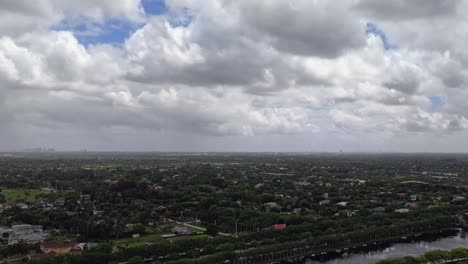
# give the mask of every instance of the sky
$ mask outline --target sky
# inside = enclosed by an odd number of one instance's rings
[[[0,150],[19,150],[39,147],[61,150],[120,151],[281,151],[332,152],[342,150],[346,152],[468,152],[468,50],[466,44],[468,37],[468,1],[450,0],[174,0],[1,0],[0,5]]]

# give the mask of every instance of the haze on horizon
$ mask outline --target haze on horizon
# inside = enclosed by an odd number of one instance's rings
[[[468,122],[468,51],[465,44],[468,39],[468,2],[456,0],[393,0],[387,1],[365,0],[292,0],[288,1],[256,0],[82,0],[2,0],[0,4],[0,150],[18,150],[37,147],[65,150],[158,151],[320,151],[421,152],[468,152],[467,134]]]

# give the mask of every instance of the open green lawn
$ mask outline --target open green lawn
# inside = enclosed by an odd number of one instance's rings
[[[18,200],[34,201],[37,195],[49,193],[49,191],[40,189],[12,189],[0,188],[1,190],[0,194],[4,195],[7,202],[14,202]]]
[[[208,238],[208,235],[204,234],[200,234],[198,235],[194,235],[187,237],[179,237],[169,238],[168,241],[172,241],[172,242],[182,239],[190,238],[191,239],[197,239]]]
[[[151,234],[145,235],[138,238],[131,238],[133,237],[119,239],[110,241],[115,245],[125,247],[130,247],[128,248],[134,247],[143,246],[145,242],[152,239],[158,238],[164,233],[159,231],[160,232],[155,232]],[[198,235],[190,236],[190,238],[198,238],[207,237],[207,235],[201,234],[202,235]],[[168,241],[181,239],[179,238],[181,237],[178,237],[174,238],[168,239]]]
[[[157,238],[161,236],[161,233],[155,233],[153,234],[145,235],[138,238],[131,238],[133,237],[118,239],[119,240],[114,240],[111,242],[115,245],[126,247],[134,247],[143,246],[145,242],[146,241],[152,239]]]

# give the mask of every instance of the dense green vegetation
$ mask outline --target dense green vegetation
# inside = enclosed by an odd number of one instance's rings
[[[344,155],[254,154],[112,154],[106,153],[46,155],[24,154],[0,159],[0,175],[3,205],[0,215],[0,226],[23,224],[42,225],[51,240],[66,240],[100,244],[75,256],[61,256],[31,261],[35,263],[106,263],[130,260],[135,263],[147,258],[184,263],[196,260],[200,263],[216,263],[221,259],[246,257],[281,249],[295,248],[307,245],[333,244],[344,239],[355,240],[368,239],[372,233],[383,237],[390,236],[397,230],[422,233],[459,225],[465,212],[468,181],[465,177],[468,163],[468,155]],[[18,257],[18,252],[6,250],[3,257]],[[187,233],[170,235],[182,227]],[[7,248],[8,237],[4,237],[3,244]],[[284,228],[273,228],[284,224]]]
[[[465,259],[465,261],[461,261],[457,263],[463,264],[464,263],[468,263],[468,249],[464,248],[456,248],[449,251],[444,251],[438,250],[434,251],[430,251],[426,253],[422,256],[416,257],[408,257],[393,259],[384,260],[377,263],[378,264],[408,264],[439,263],[445,261]]]

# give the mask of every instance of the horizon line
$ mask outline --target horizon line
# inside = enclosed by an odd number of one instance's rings
[[[0,150],[0,154],[14,154],[18,153],[25,154],[66,154],[70,153],[93,154],[110,154],[114,153],[119,154],[129,153],[140,154],[163,154],[167,153],[172,154],[244,154],[314,154],[468,154],[468,152],[450,152],[438,151],[440,152],[432,151],[425,152],[417,151],[347,151],[278,151],[205,151],[195,151],[191,150],[183,151],[161,150],[140,151],[138,150],[52,150],[44,149],[43,151],[37,150]]]

